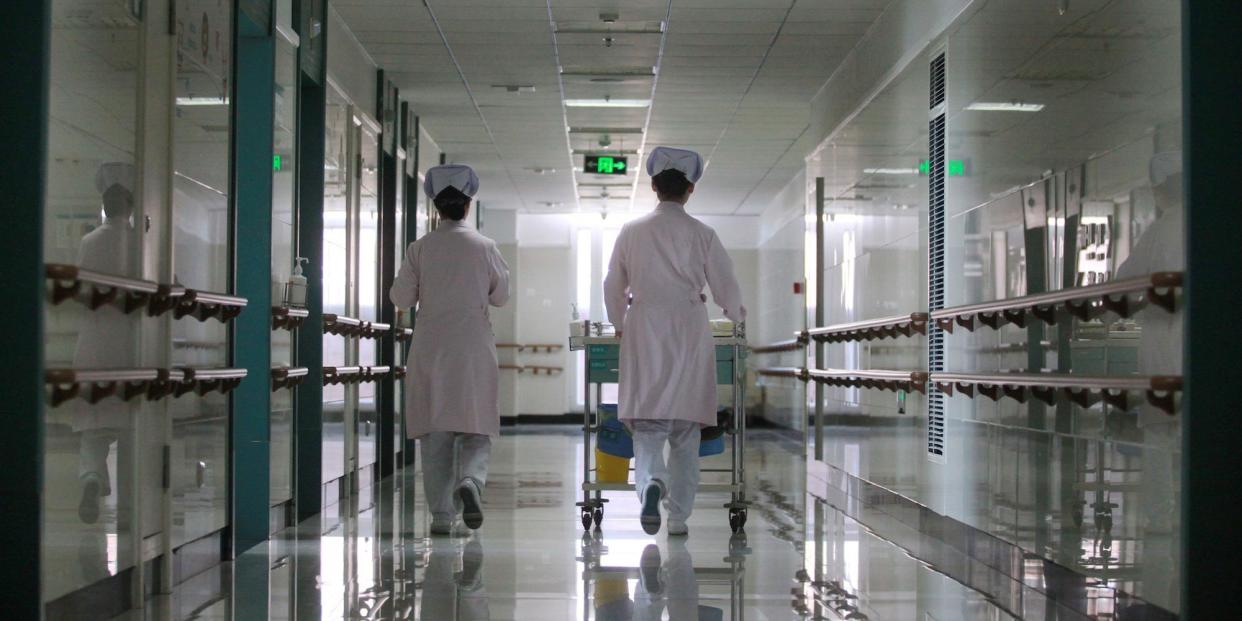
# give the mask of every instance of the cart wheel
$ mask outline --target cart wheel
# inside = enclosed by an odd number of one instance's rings
[[[598,529],[600,528],[604,517],[604,511],[602,507],[596,507],[593,512],[593,519],[595,528]]]
[[[590,530],[592,522],[592,511],[588,508],[584,507],[581,512],[581,521],[585,530]]]
[[[737,533],[741,532],[745,524],[745,514],[744,510],[730,509],[728,517],[730,526],[733,533]]]

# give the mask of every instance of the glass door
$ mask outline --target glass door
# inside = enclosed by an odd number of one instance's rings
[[[348,214],[351,195],[354,126],[347,101],[335,88],[328,88],[325,127],[325,179],[323,247],[323,313],[348,316],[348,287],[352,249]],[[345,424],[351,388],[348,384],[330,384],[323,388],[323,430],[322,477],[326,491],[325,505],[335,501],[335,488],[331,485],[346,474],[346,450]],[[323,367],[348,367],[352,354],[347,348],[349,338],[324,332],[323,341]]]
[[[142,219],[137,159],[141,24],[124,1],[55,0],[51,3],[52,17],[44,259],[49,268],[62,265],[68,275],[80,270],[133,279],[142,277],[142,242],[134,224]],[[100,581],[131,570],[136,563],[138,481],[136,451],[137,417],[158,406],[139,399],[125,400],[112,394],[94,402],[82,396],[51,400],[44,422],[43,602],[51,602]],[[87,371],[123,373],[143,366],[142,333],[158,322],[110,303],[93,308],[82,300],[68,299],[47,306],[45,320],[46,366],[49,371],[75,374]],[[157,487],[146,492],[158,499]]]
[[[274,132],[271,294],[274,306],[286,303],[285,286],[291,276],[296,254],[295,246],[296,232],[295,211],[297,127],[297,59],[298,47],[296,35],[286,33],[283,27],[277,28],[275,64],[275,102]],[[270,502],[274,507],[291,501],[293,492],[293,440],[294,390],[280,389],[272,393],[270,430],[271,466]],[[295,366],[294,331],[277,329],[272,332],[271,363],[274,368]]]
[[[378,322],[380,297],[378,288],[379,272],[379,168],[380,146],[378,139],[378,127],[365,118],[356,117],[359,142],[358,206],[356,218],[357,244],[357,277],[355,282],[358,318],[365,322]],[[378,409],[376,401],[378,378],[373,381],[365,381],[359,384],[357,415],[354,425],[359,483],[360,487],[368,486],[373,481],[378,452]],[[376,366],[379,362],[379,337],[357,339],[359,365],[367,367]]]
[[[405,206],[408,162],[406,149],[398,148],[396,165],[397,177],[395,184],[395,232],[392,259],[394,263],[394,275],[398,273],[404,258],[407,241],[405,228],[406,224],[406,210]],[[394,453],[400,457],[405,442],[403,382],[400,374],[395,374],[393,395],[394,427]],[[394,344],[395,351],[392,359],[397,367],[404,368],[406,364],[404,342],[401,338],[404,320],[398,308],[397,320],[394,326],[395,333]],[[390,304],[385,290],[379,292],[379,304]],[[402,460],[398,457],[394,463],[400,466]]]
[[[230,204],[230,164],[232,45],[232,4],[180,0],[176,1],[177,33],[175,88],[176,103],[173,133],[173,271],[175,283],[195,292],[225,294],[231,289]],[[217,391],[200,396],[192,392],[170,402],[172,417],[172,547],[178,547],[224,529],[228,523],[230,398]],[[184,315],[172,322],[173,367],[200,370],[226,367],[229,361],[228,324],[214,319]]]

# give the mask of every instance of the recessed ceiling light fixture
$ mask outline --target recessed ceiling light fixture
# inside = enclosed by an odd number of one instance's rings
[[[178,97],[176,100],[176,105],[181,106],[227,106],[230,99],[217,97]]]
[[[1045,108],[1045,104],[1029,103],[1024,103],[1016,102],[976,102],[968,105],[965,109],[972,111],[997,111],[1020,112],[1039,112]]]
[[[534,85],[520,84],[493,84],[491,88],[498,89],[502,89],[510,93],[532,93],[536,90]]]
[[[916,175],[920,174],[920,170],[917,168],[865,168],[862,173],[869,175]]]
[[[599,108],[647,108],[650,104],[650,99],[566,99],[564,102],[566,107]]]

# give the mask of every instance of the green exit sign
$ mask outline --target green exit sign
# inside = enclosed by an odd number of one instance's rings
[[[283,156],[278,154],[273,154],[273,171],[279,171],[283,170]]]
[[[946,168],[947,176],[966,176],[966,165],[965,160],[955,160],[951,159],[946,162]],[[929,160],[922,160],[919,165],[919,174],[926,175],[930,174],[930,164]]]
[[[615,156],[591,155],[585,156],[584,170],[588,173],[611,175],[625,175],[628,170],[627,158]]]

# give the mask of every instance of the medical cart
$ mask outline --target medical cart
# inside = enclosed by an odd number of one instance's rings
[[[571,327],[570,351],[583,351],[584,361],[583,482],[582,486],[583,500],[575,504],[580,508],[583,529],[600,528],[604,517],[604,491],[635,491],[634,484],[627,482],[599,482],[595,476],[597,469],[594,461],[593,434],[599,430],[602,419],[596,412],[604,384],[616,384],[619,380],[620,341],[611,325],[589,322],[578,322]],[[746,346],[745,323],[735,324],[727,334],[714,333],[717,385],[732,387],[733,416],[726,434],[730,437],[731,468],[704,468],[703,473],[731,473],[731,482],[727,484],[700,484],[699,492],[730,492],[732,501],[724,505],[728,510],[728,522],[734,534],[741,531],[747,519],[744,454],[746,423],[745,406]]]

